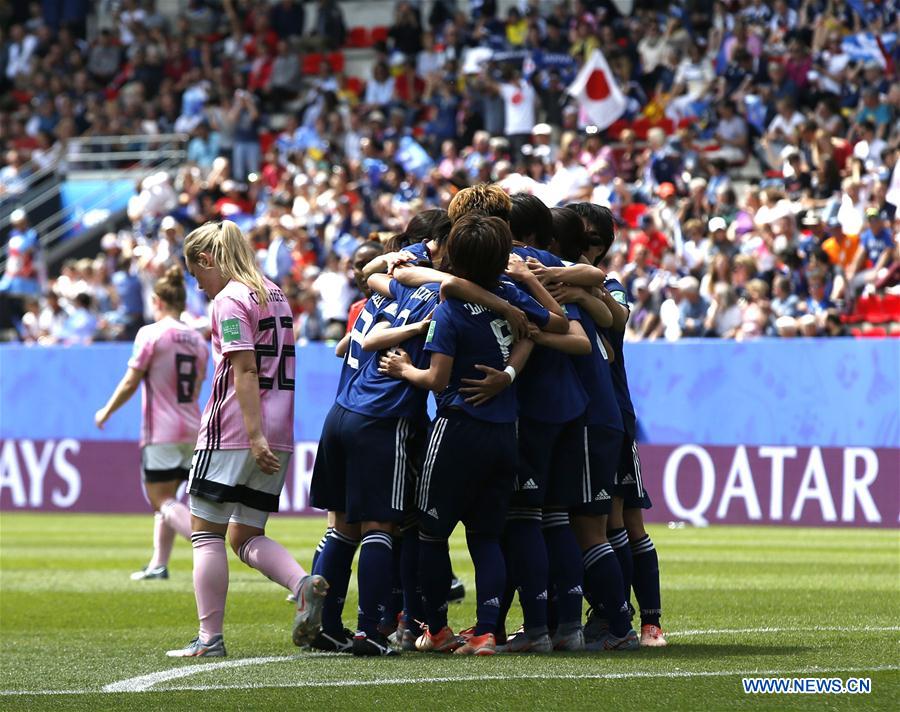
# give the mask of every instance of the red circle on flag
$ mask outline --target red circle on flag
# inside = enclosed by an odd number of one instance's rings
[[[516,105],[522,103],[523,99],[523,94],[520,92],[516,92],[511,98],[511,104]]]
[[[599,70],[594,70],[591,74],[586,85],[586,91],[587,95],[591,100],[598,101],[605,99],[611,94],[605,73]]]

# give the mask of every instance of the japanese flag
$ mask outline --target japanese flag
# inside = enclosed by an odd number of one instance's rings
[[[618,119],[625,112],[627,100],[620,90],[605,58],[600,50],[595,50],[566,92],[579,100],[581,116],[587,118],[587,123],[596,125],[598,129],[604,130]]]

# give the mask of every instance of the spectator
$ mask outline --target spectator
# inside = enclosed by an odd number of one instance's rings
[[[312,288],[319,299],[321,316],[324,323],[324,339],[339,340],[346,331],[346,320],[348,311],[354,297],[353,287],[346,270],[342,267],[341,260],[336,253],[330,253],[326,261],[325,267],[312,284]]]
[[[41,293],[41,283],[45,277],[38,234],[28,223],[27,216],[24,210],[16,209],[10,215],[11,228],[6,246],[6,263],[4,275],[0,280],[0,291],[11,295],[35,297]]]
[[[229,122],[234,126],[234,139],[232,159],[232,176],[243,178],[252,173],[257,173],[260,167],[261,153],[259,141],[259,114],[254,97],[251,93],[243,89],[236,89],[234,97],[234,101],[228,117]]]
[[[305,24],[305,13],[302,1],[294,0],[278,0],[271,8],[269,17],[271,26],[282,40],[302,36]]]
[[[111,33],[108,29],[103,29],[94,43],[89,53],[86,67],[94,79],[102,85],[108,82],[118,71],[121,55],[120,49],[114,44]]]
[[[207,171],[212,168],[213,162],[220,152],[220,142],[219,135],[216,131],[212,131],[209,121],[203,120],[195,127],[193,137],[189,142],[187,152],[187,159],[198,166],[201,170]]]
[[[704,323],[704,333],[708,336],[713,336],[723,338],[733,338],[742,324],[743,319],[741,310],[737,303],[737,295],[733,287],[726,283],[718,283],[715,287],[712,301],[709,306]]]
[[[699,294],[699,282],[693,275],[679,279],[679,289],[682,299],[679,305],[679,325],[682,335],[687,337],[703,335],[705,321],[709,308],[709,302]]]

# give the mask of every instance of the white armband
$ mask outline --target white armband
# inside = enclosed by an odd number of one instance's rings
[[[515,381],[517,374],[516,369],[511,365],[505,366],[504,372],[510,376],[511,383]]]

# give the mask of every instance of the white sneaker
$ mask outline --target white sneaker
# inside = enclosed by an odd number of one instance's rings
[[[166,566],[162,566],[151,568],[148,566],[141,570],[133,573],[130,575],[130,579],[134,581],[157,579],[169,579],[169,574]]]
[[[167,651],[166,655],[173,658],[194,657],[226,657],[226,651],[222,635],[217,635],[210,639],[210,641],[203,643],[198,637],[192,640],[185,648]]]

